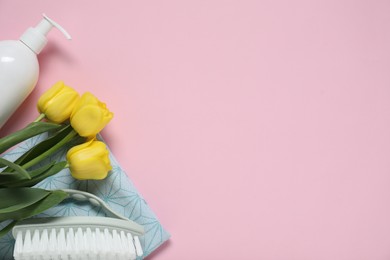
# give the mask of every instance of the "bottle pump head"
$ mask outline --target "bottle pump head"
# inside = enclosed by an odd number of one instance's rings
[[[46,44],[47,40],[46,36],[49,31],[54,27],[56,28],[63,33],[68,40],[70,40],[71,36],[58,24],[54,21],[52,20],[44,14],[43,13],[43,17],[44,17],[36,27],[31,27],[25,31],[25,32],[20,38],[21,41],[37,54],[39,54]]]

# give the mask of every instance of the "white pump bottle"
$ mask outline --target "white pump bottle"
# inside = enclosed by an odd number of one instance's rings
[[[70,40],[71,36],[58,24],[43,14],[44,17],[36,27],[27,29],[19,40],[12,40],[0,41],[0,129],[4,124],[31,92],[34,88],[37,82],[39,73],[39,65],[37,56],[45,46],[47,42],[46,34],[54,27],[58,29],[64,34],[66,38]]]

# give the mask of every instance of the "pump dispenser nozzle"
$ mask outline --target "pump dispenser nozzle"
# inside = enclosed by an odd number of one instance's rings
[[[54,27],[56,28],[63,33],[65,37],[69,40],[71,39],[71,36],[57,23],[48,17],[44,14],[43,15],[44,19],[41,20],[39,24],[35,27],[34,28],[30,27],[20,38],[21,41],[37,54],[39,54],[47,42],[46,34]]]

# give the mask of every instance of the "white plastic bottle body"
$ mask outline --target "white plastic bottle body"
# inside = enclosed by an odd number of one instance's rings
[[[9,118],[22,103],[34,88],[37,82],[39,73],[39,65],[36,54],[28,47],[19,40],[9,40],[5,41],[0,41],[0,129]]]

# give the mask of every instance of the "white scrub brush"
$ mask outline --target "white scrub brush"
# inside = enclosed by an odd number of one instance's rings
[[[12,233],[16,240],[14,251],[14,260],[47,260],[51,259],[66,260],[104,260],[108,259],[123,260],[127,260],[141,258],[143,254],[139,238],[144,234],[144,228],[140,225],[112,211],[101,199],[90,193],[76,190],[63,189],[71,198],[82,201],[88,201],[93,205],[102,207],[106,213],[112,217],[79,216],[73,217],[64,217],[34,218],[26,220],[20,222],[13,228]]]

